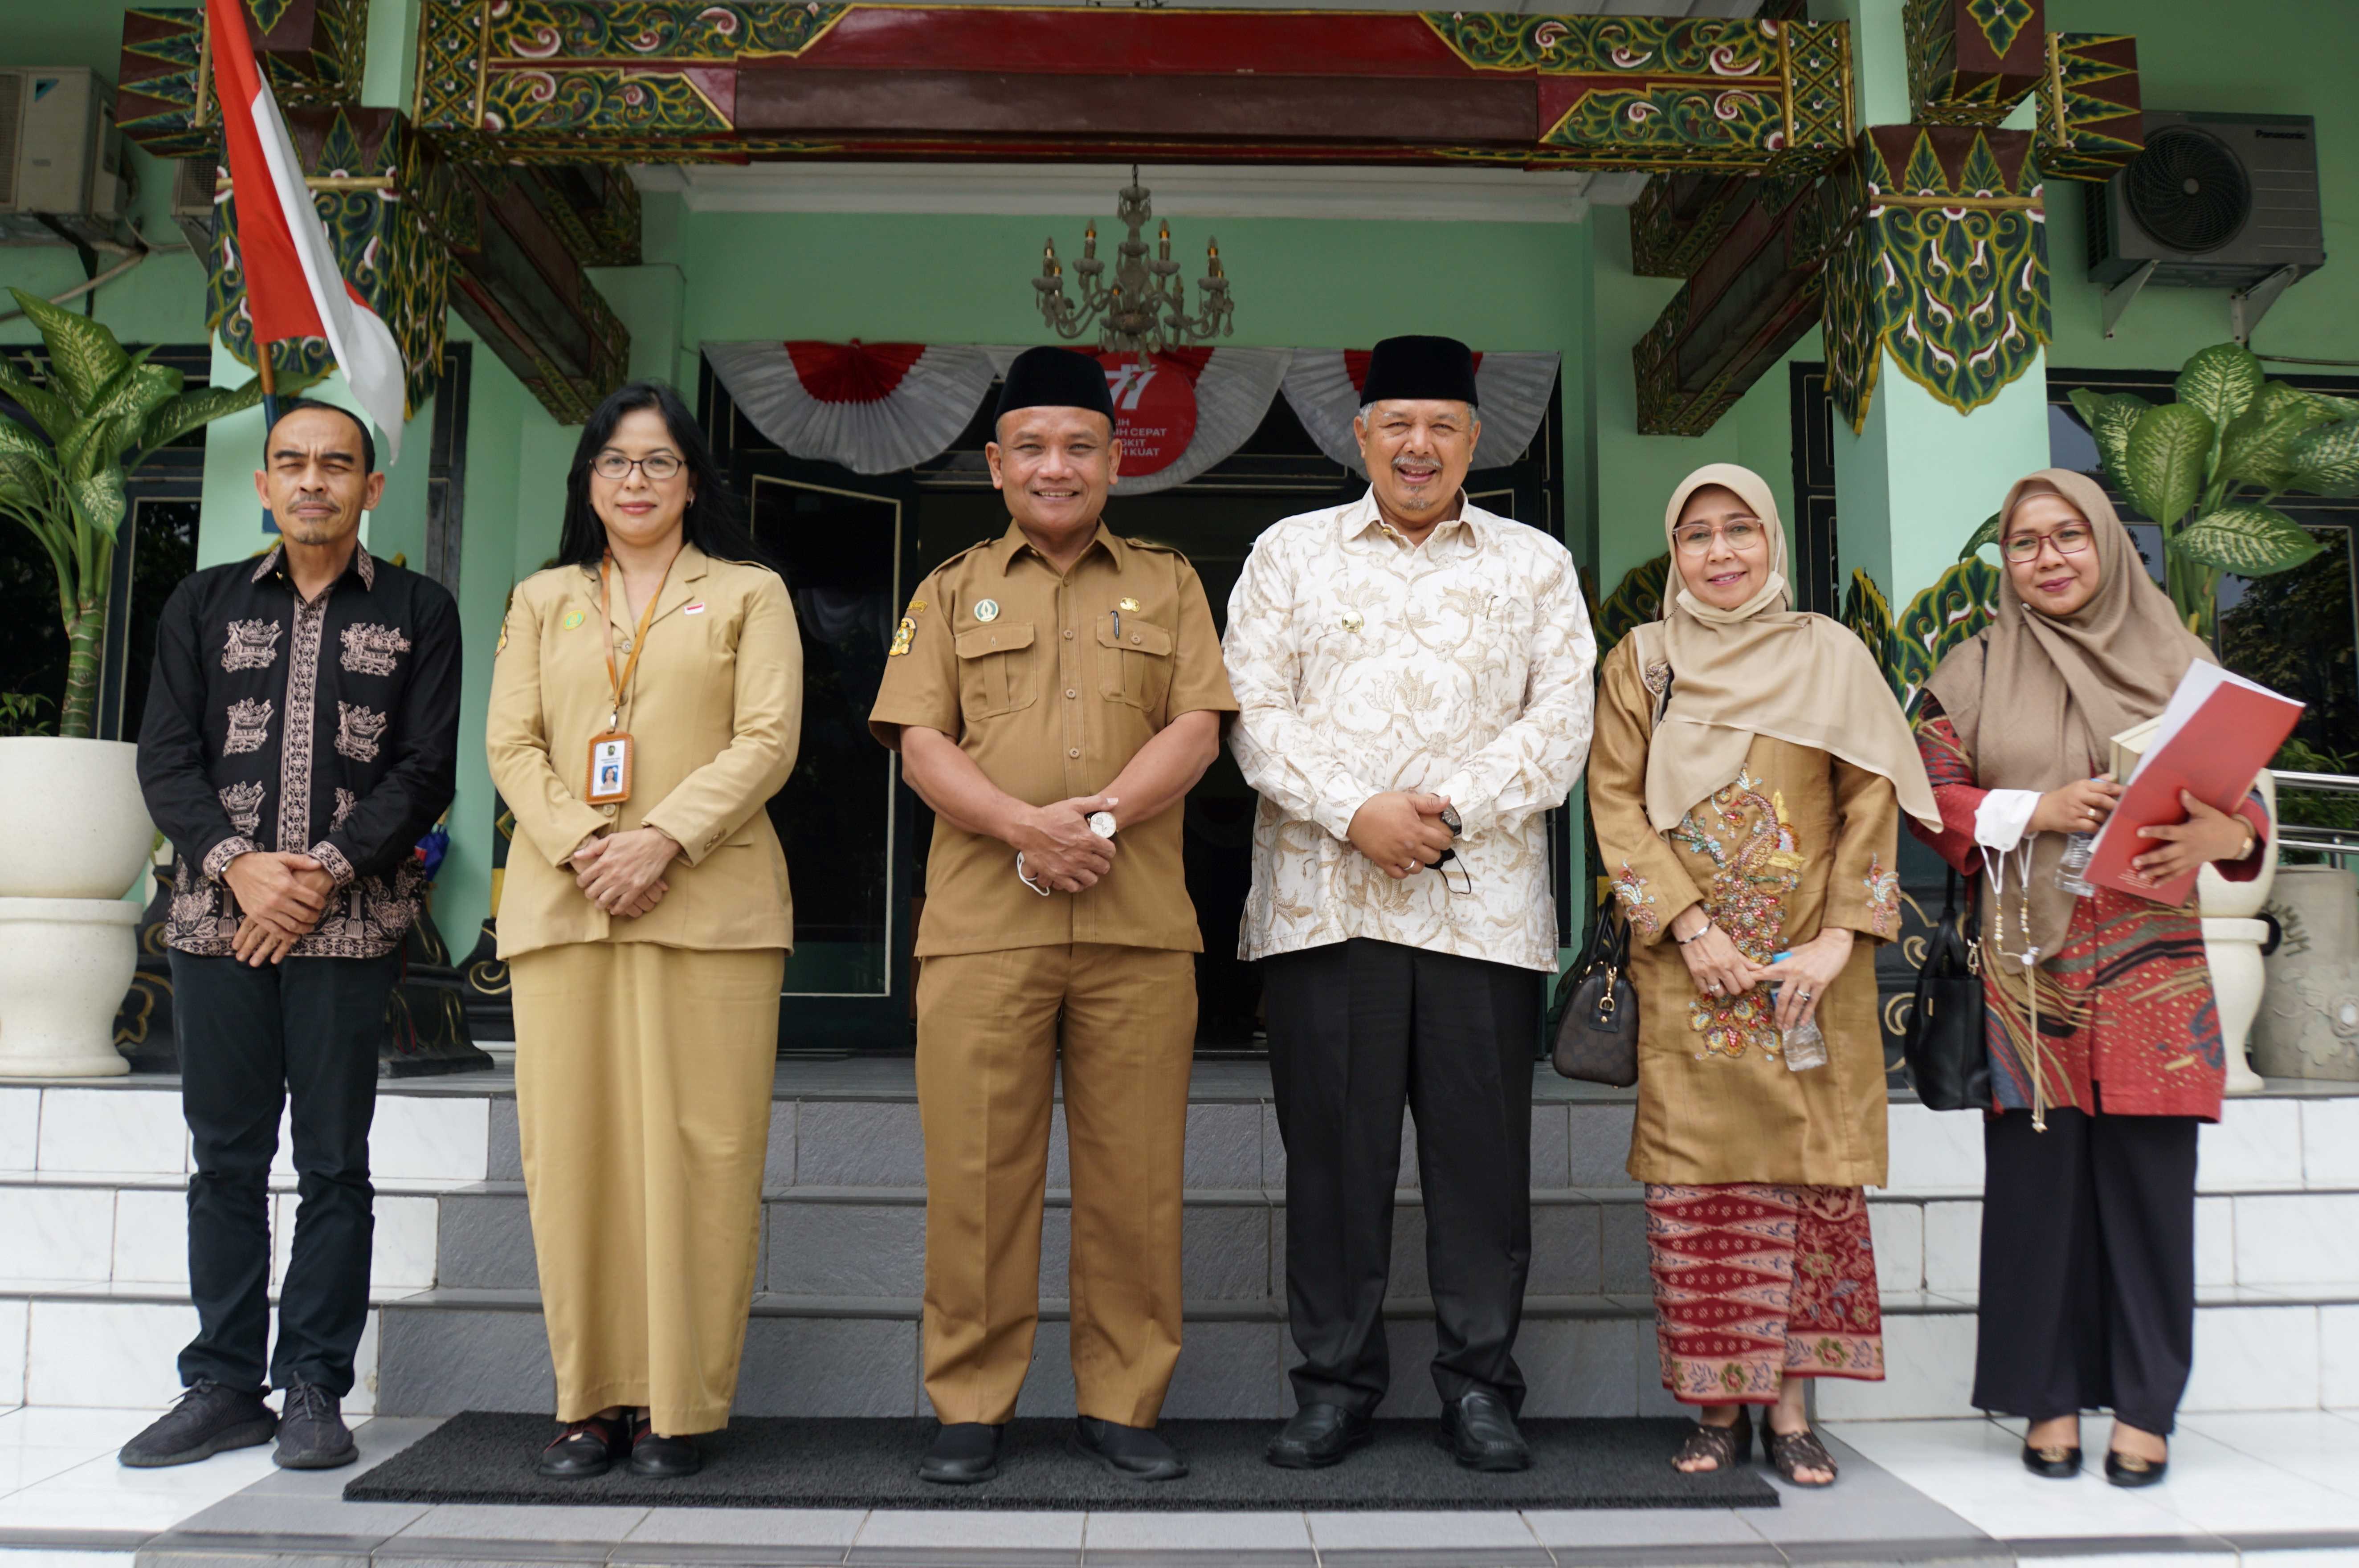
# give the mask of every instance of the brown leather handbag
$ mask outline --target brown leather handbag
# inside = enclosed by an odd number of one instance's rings
[[[1598,911],[1582,959],[1559,982],[1550,1024],[1553,1067],[1563,1076],[1620,1087],[1631,1087],[1637,1082],[1638,995],[1628,977],[1629,927],[1610,895]]]

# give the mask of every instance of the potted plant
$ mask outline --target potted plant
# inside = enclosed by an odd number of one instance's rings
[[[213,419],[259,402],[259,381],[237,389],[185,390],[180,373],[126,351],[106,326],[14,288],[9,290],[40,333],[49,366],[45,383],[0,355],[0,389],[31,421],[0,416],[0,513],[27,529],[51,561],[69,650],[68,673],[52,734],[27,733],[28,706],[0,737],[0,812],[27,828],[0,864],[0,1074],[120,1073],[125,1065],[112,1045],[112,1020],[131,977],[139,906],[123,899],[146,867],[154,835],[136,781],[135,744],[92,738],[114,545],[126,510],[125,476],[159,448]]]
[[[2359,403],[2313,394],[2266,377],[2259,360],[2239,342],[2226,342],[2202,350],[2185,362],[2174,386],[2175,401],[2154,405],[2133,394],[2075,390],[2071,400],[2094,438],[2107,480],[2164,533],[2167,590],[2190,631],[2211,643],[2216,633],[2216,590],[2223,572],[2255,578],[2283,572],[2308,562],[2322,548],[2300,525],[2272,504],[2288,492],[2336,497],[2359,494]],[[1969,540],[1961,558],[1996,540],[1995,514]]]

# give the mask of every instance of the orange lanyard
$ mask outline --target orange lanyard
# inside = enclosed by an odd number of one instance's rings
[[[608,732],[615,732],[619,727],[620,711],[637,663],[644,648],[669,573],[669,564],[656,593],[649,596],[637,623],[629,656],[617,672],[611,611],[611,580],[607,569],[614,564],[611,553],[601,560],[601,617],[613,702]]]

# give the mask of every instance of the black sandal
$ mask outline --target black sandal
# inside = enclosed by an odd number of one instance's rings
[[[2109,1449],[2104,1465],[2106,1478],[2113,1485],[2119,1487],[2135,1488],[2158,1485],[2165,1478],[2169,1466],[2169,1459],[2150,1460]]]
[[[616,1418],[593,1417],[566,1424],[559,1434],[543,1448],[538,1463],[538,1474],[553,1478],[587,1479],[605,1474],[614,1462],[629,1453],[625,1421]]]
[[[1737,1418],[1728,1426],[1715,1426],[1698,1421],[1670,1460],[1674,1469],[1683,1474],[1705,1475],[1729,1472],[1748,1460],[1752,1450],[1753,1428],[1748,1408],[1739,1406]],[[1681,1463],[1708,1458],[1716,1462],[1712,1470],[1682,1471]]]
[[[1808,1428],[1793,1433],[1778,1433],[1765,1422],[1765,1445],[1767,1457],[1779,1475],[1790,1484],[1801,1487],[1820,1487],[1832,1485],[1840,1470],[1813,1431]],[[1802,1468],[1827,1471],[1829,1480],[1807,1482],[1798,1479],[1796,1471]]]

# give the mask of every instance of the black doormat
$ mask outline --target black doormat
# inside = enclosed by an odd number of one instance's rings
[[[1158,1428],[1191,1465],[1190,1476],[1150,1486],[1116,1477],[1068,1447],[1071,1421],[1025,1420],[1013,1423],[998,1479],[976,1487],[947,1487],[919,1481],[914,1470],[933,1432],[932,1422],[904,1419],[747,1418],[697,1440],[706,1463],[698,1476],[678,1480],[640,1479],[621,1466],[592,1481],[551,1480],[537,1474],[537,1454],[556,1430],[545,1416],[467,1411],[348,1484],[347,1501],[455,1504],[1107,1510],[1420,1509],[1777,1507],[1778,1495],[1756,1469],[1682,1476],[1669,1463],[1690,1423],[1676,1418],[1533,1420],[1521,1424],[1536,1460],[1530,1471],[1496,1476],[1461,1469],[1437,1444],[1438,1422],[1380,1421],[1375,1444],[1326,1471],[1280,1470],[1263,1462],[1263,1449],[1278,1424],[1273,1421],[1168,1421]]]

